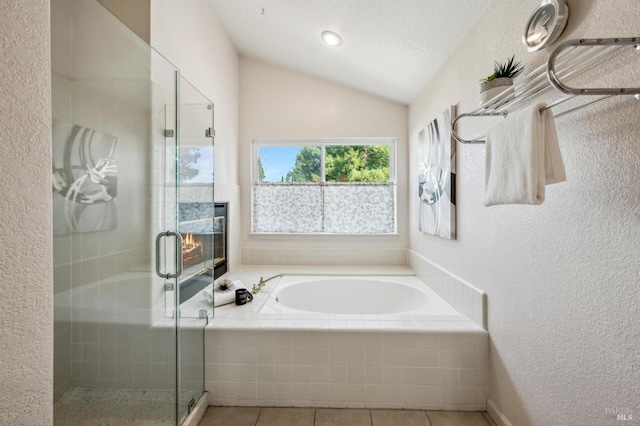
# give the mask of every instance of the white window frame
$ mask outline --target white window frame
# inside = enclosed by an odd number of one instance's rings
[[[251,181],[252,185],[258,183],[259,174],[258,170],[259,148],[265,146],[277,147],[278,146],[286,147],[295,146],[319,146],[322,152],[321,161],[321,182],[325,182],[325,147],[328,145],[352,145],[356,146],[371,145],[390,145],[390,154],[389,158],[390,164],[390,177],[388,182],[395,184],[397,180],[396,173],[396,139],[391,137],[375,137],[373,138],[351,138],[329,139],[325,138],[321,139],[252,139],[251,173]]]
[[[397,183],[396,150],[396,137],[376,137],[360,138],[290,138],[262,138],[252,139],[251,156],[251,204],[250,218],[251,222],[251,235],[258,236],[306,236],[310,235],[333,236],[379,236],[397,235],[398,219],[398,209],[397,190],[394,190],[394,225],[395,231],[391,233],[371,234],[352,234],[320,233],[282,233],[254,232],[253,228],[254,220],[254,214],[253,185],[260,184],[258,163],[259,155],[259,148],[264,146],[275,147],[280,146],[284,147],[299,146],[319,146],[321,150],[321,181],[317,184],[326,183],[325,168],[325,147],[331,145],[352,145],[356,146],[373,145],[389,145],[390,149],[389,158],[390,166],[389,181],[379,183],[388,183],[396,187]],[[278,182],[262,182],[277,186]]]

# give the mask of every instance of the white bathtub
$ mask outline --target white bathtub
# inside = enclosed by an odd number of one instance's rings
[[[230,304],[215,309],[213,319],[206,328],[206,387],[213,405],[232,406],[262,406],[453,410],[485,410],[488,391],[488,333],[467,317],[459,313],[421,280],[411,275],[342,276],[285,274],[266,283],[251,303],[240,306]],[[260,276],[269,277],[283,270],[252,270],[229,275],[249,285],[258,282]]]
[[[460,315],[457,311],[417,278],[413,276],[379,277],[347,276],[323,277],[313,276],[285,276],[279,281],[260,311],[264,313],[299,313],[308,312],[329,314],[362,315],[382,315],[401,314],[439,316]]]

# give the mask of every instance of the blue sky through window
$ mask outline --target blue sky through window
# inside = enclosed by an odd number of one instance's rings
[[[180,148],[181,155],[194,149],[198,151],[200,155],[195,163],[189,163],[189,167],[197,170],[197,174],[192,178],[183,180],[183,183],[212,183],[214,179],[214,149],[210,146],[202,146],[204,147],[186,148]]]
[[[259,147],[259,158],[262,163],[265,174],[264,182],[280,182],[282,178],[286,178],[287,173],[292,170],[295,164],[296,157],[302,148],[301,146],[274,146],[269,147]]]

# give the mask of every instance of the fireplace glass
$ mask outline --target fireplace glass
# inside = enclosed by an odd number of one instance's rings
[[[180,299],[182,303],[190,298],[227,271],[227,203],[180,203],[180,210],[185,214],[181,216],[188,219],[180,222],[180,230],[183,237],[183,273],[181,277],[181,288]],[[210,219],[213,214],[213,221]]]

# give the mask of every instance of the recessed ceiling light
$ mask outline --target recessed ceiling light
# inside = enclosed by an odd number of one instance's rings
[[[329,31],[325,31],[321,33],[321,36],[324,42],[331,46],[336,47],[341,45],[343,41],[341,37],[337,34],[333,32]]]

